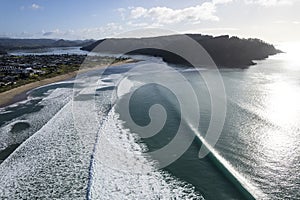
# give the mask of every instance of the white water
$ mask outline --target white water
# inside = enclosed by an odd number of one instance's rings
[[[37,105],[44,106],[40,111],[36,112],[27,113],[19,117],[15,118],[0,128],[0,150],[1,150],[13,144],[20,143],[29,137],[38,130],[52,118],[54,114],[58,112],[65,104],[71,100],[72,89],[67,89],[61,88],[53,91],[39,102]],[[11,130],[14,125],[20,122],[27,122],[30,126],[29,128],[16,134],[12,133]],[[17,103],[9,107],[16,107],[19,105],[30,104],[30,101],[34,99],[39,99],[39,97],[34,97],[36,98],[29,97],[28,100],[22,101],[24,102]],[[4,113],[1,111],[2,115]]]
[[[129,130],[123,128],[122,122],[118,119],[118,115],[112,110],[104,121],[99,133],[99,141],[96,147],[95,155],[95,159],[93,163],[93,168],[92,183],[90,197],[93,199],[203,199],[203,197],[195,193],[193,186],[173,178],[168,174],[158,170],[155,167],[155,163],[141,153],[146,150],[141,144],[137,144],[138,136],[129,132]]]
[[[89,181],[91,186],[90,199],[183,199],[202,199],[201,195],[195,193],[193,186],[173,178],[169,175],[155,168],[155,162],[149,160],[142,154],[145,150],[141,145],[136,143],[137,136],[123,129],[122,123],[112,109],[106,118],[104,113],[98,113],[99,119],[106,119],[98,126],[94,126],[98,119],[91,121],[87,117],[94,104],[93,98],[82,101],[71,101],[71,89],[58,88],[50,92],[40,103],[46,106],[37,112],[29,113],[13,120],[2,127],[1,141],[3,146],[10,145],[8,135],[13,124],[24,120],[32,126],[41,121],[44,125],[21,145],[0,165],[0,199],[36,199],[86,199]],[[91,155],[95,144],[95,137],[100,127],[98,142],[94,154],[93,168],[91,181],[89,175]],[[90,88],[86,88],[77,95],[86,95],[94,91]],[[99,81],[97,89],[111,85],[111,83]],[[101,102],[106,102],[111,97],[103,92]],[[120,77],[112,75],[105,78],[108,80]],[[79,109],[74,119],[74,106],[78,103],[75,109]],[[101,108],[96,108],[97,112],[101,112]]]
[[[89,153],[93,142],[89,139],[83,140],[81,135],[76,130],[73,123],[73,119],[71,113],[72,106],[69,102],[65,107],[58,112],[47,124],[27,140],[7,159],[0,165],[0,199],[19,199],[23,197],[30,199],[36,198],[41,199],[84,199],[85,193],[85,183],[87,179],[86,175],[89,167]]]

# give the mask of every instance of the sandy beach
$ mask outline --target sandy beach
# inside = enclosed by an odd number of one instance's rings
[[[7,106],[20,101],[26,99],[26,93],[31,90],[38,87],[57,82],[70,79],[76,77],[77,74],[79,74],[94,70],[103,68],[107,66],[107,64],[103,65],[99,65],[92,68],[84,69],[72,72],[54,77],[45,79],[27,84],[21,86],[4,92],[0,94],[0,108]],[[123,61],[122,61],[109,65],[112,66],[117,66],[128,63],[136,62],[135,60],[131,59]]]

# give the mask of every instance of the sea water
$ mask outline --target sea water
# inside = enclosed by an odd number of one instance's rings
[[[123,88],[123,96],[129,93],[131,88],[140,84],[151,76],[157,76],[167,80],[168,74],[149,70],[124,77],[123,74],[141,63],[136,63],[112,68],[100,76],[101,70],[86,75],[96,77],[94,88],[96,92],[91,98],[89,88],[78,94],[74,91],[74,80],[37,89],[30,92],[28,100],[3,109],[0,114],[1,122],[0,142],[2,150],[14,144],[21,144],[0,166],[0,197],[13,199],[28,197],[76,199],[188,199],[241,199],[245,198],[238,188],[231,182],[209,157],[199,159],[198,155],[201,144],[195,139],[188,149],[180,158],[162,169],[157,168],[160,161],[146,154],[164,147],[173,139],[181,119],[176,98],[166,88],[152,83],[136,93],[131,102],[131,114],[141,126],[149,124],[148,106],[158,103],[164,106],[168,115],[166,124],[158,135],[148,138],[143,138],[136,132],[131,131],[130,125],[124,121],[124,115],[118,107],[118,102],[122,102],[122,96],[116,102],[114,98],[116,88]],[[300,164],[300,104],[300,66],[292,53],[276,55],[245,70],[235,69],[220,69],[226,91],[227,105],[226,120],[220,137],[213,152],[230,166],[237,176],[241,177],[257,199],[299,199]],[[205,136],[211,116],[211,103],[208,89],[195,70],[171,66],[186,77],[196,92],[200,108],[200,119],[198,132]],[[90,107],[96,110],[96,121],[92,122],[86,119]],[[79,102],[83,106],[76,107],[79,114],[74,121],[74,105]],[[82,122],[79,130],[75,124],[78,120]],[[209,70],[201,70],[200,73],[210,73]],[[120,85],[120,79],[127,79],[121,83],[126,85]],[[154,60],[142,61],[151,64]]]

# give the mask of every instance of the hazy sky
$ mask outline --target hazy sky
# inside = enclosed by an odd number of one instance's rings
[[[223,34],[236,35],[242,37],[257,37],[270,42],[295,41],[300,41],[300,0],[190,0],[110,0],[108,1],[96,0],[0,0],[0,36],[8,37],[49,38],[82,39],[111,37],[117,34],[131,30],[152,27],[171,30],[182,33],[198,33],[218,35]]]

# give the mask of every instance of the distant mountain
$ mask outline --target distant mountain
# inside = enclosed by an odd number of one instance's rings
[[[18,50],[23,49],[45,48],[56,47],[63,47],[84,46],[89,45],[96,41],[93,40],[74,40],[76,41],[67,40],[59,39],[61,40],[49,39],[20,39],[4,38],[0,38],[0,51]]]
[[[271,55],[272,55],[282,52],[276,49],[273,45],[269,44],[258,39],[241,39],[237,37],[230,37],[226,35],[215,37],[207,35],[195,34],[188,34],[186,35],[198,42],[208,53],[219,68],[246,68],[254,64],[253,60],[261,60],[266,58]],[[186,40],[186,36],[180,35],[172,35],[170,36],[165,36],[145,38],[137,38],[107,39],[99,40],[89,45],[82,48],[82,50],[92,51],[102,51],[106,53],[121,53],[123,49],[131,48],[129,47],[158,46],[162,49],[167,46],[177,44]],[[132,52],[128,52],[127,54],[135,54],[155,56],[162,57],[164,61],[175,64],[192,65],[181,57],[172,53],[159,49],[145,48],[143,49],[139,49]],[[105,48],[102,44],[101,50],[95,48],[105,40]],[[199,59],[201,63],[200,57]]]
[[[91,44],[96,41],[90,40],[84,40],[86,41],[77,40],[73,41],[60,39],[60,40],[55,41],[53,44],[54,46],[61,47],[79,46],[84,46],[90,44]]]

